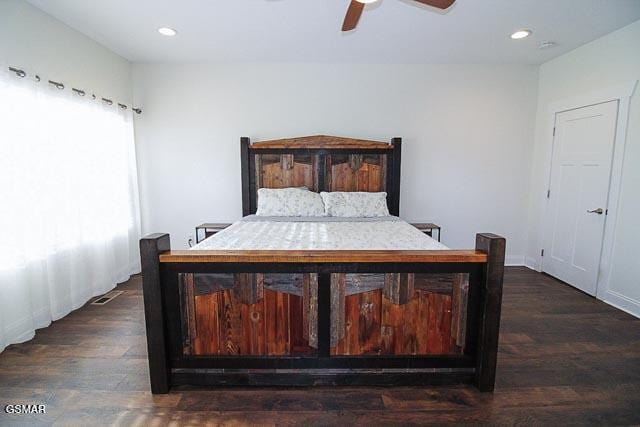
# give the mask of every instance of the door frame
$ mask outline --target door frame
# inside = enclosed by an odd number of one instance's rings
[[[605,222],[601,253],[596,286],[596,297],[617,306],[626,305],[620,296],[609,290],[612,256],[615,239],[615,232],[619,208],[619,201],[628,123],[630,99],[633,95],[638,81],[634,80],[626,83],[587,93],[579,96],[563,99],[550,103],[547,114],[545,129],[548,133],[550,142],[547,146],[545,157],[546,170],[544,191],[540,194],[541,206],[538,234],[539,247],[537,257],[537,271],[542,271],[542,250],[545,243],[549,225],[549,214],[547,192],[550,187],[553,151],[555,142],[554,129],[556,122],[556,115],[563,112],[613,101],[618,101],[618,109],[613,148],[612,163],[607,203],[605,207],[608,211]]]

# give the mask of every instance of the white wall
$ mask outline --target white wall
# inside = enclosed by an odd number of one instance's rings
[[[30,73],[37,73],[44,78],[62,82],[126,104],[131,101],[131,65],[127,60],[113,53],[89,38],[67,26],[24,1],[16,0],[0,0],[0,65],[19,67]]]
[[[415,65],[246,64],[230,65],[185,64],[181,65],[134,64],[134,99],[144,110],[143,116],[135,117],[144,232],[170,232],[174,247],[183,247],[194,226],[203,221],[231,221],[241,218],[241,202],[239,140],[242,135],[257,140],[317,134],[327,134],[385,140],[395,136],[403,137],[401,215],[407,220],[432,220],[443,225],[443,243],[455,248],[473,248],[476,231],[489,231],[507,236],[509,262],[522,263],[526,248],[527,191],[529,184],[537,87],[537,69],[529,66]]]
[[[545,185],[549,166],[547,158],[553,140],[548,127],[549,105],[555,101],[573,97],[640,79],[640,20],[630,25],[542,65],[539,74],[539,91],[535,146],[531,183],[528,264],[539,267],[540,239],[540,217],[545,201]],[[638,246],[640,239],[640,155],[640,97],[637,93],[631,100],[619,207],[618,212],[610,280],[610,288],[605,300],[640,316],[640,260]],[[606,221],[616,220],[610,217]]]

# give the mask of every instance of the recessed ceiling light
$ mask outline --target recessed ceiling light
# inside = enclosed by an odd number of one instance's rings
[[[517,31],[510,35],[511,39],[522,39],[527,37],[532,33],[531,30],[523,29]]]
[[[178,32],[174,29],[167,27],[162,27],[157,30],[160,34],[161,34],[165,36],[169,36],[171,37],[176,35],[177,33]]]

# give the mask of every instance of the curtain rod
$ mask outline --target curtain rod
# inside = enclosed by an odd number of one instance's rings
[[[9,66],[8,68],[11,72],[15,73],[18,77],[23,78],[27,76],[27,74],[24,70],[17,68]],[[60,90],[64,90],[65,86],[63,83],[51,80],[48,80],[48,83]],[[86,92],[83,90],[72,87],[71,90],[75,93],[80,96],[85,96]],[[109,105],[113,105],[114,104],[113,100],[107,98],[101,97],[101,100],[105,103]],[[138,114],[142,114],[142,109],[138,108],[132,107],[132,111]],[[127,105],[120,103],[116,105],[122,109],[126,109],[129,107]],[[34,77],[37,83],[41,81],[40,76],[36,74]],[[98,98],[94,93],[91,96],[94,100]]]

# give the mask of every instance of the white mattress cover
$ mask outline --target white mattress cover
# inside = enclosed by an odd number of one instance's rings
[[[281,218],[248,216],[191,248],[197,250],[444,250],[449,248],[396,217],[366,218],[344,218],[326,217],[304,218]]]

